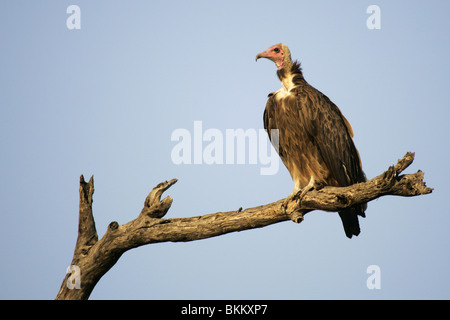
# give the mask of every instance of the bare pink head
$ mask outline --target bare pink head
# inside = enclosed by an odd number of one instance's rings
[[[290,52],[287,46],[281,43],[280,44],[274,45],[265,51],[260,53],[256,56],[256,61],[260,58],[266,58],[272,61],[276,64],[278,70],[280,70],[289,66],[293,64],[292,63]]]

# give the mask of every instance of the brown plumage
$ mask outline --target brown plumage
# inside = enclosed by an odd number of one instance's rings
[[[293,195],[307,186],[312,177],[316,183],[331,186],[346,186],[366,181],[358,152],[352,140],[353,134],[352,128],[337,106],[326,96],[305,81],[299,62],[292,62],[288,47],[283,44],[278,44],[257,55],[256,59],[267,58],[275,62],[278,70],[277,74],[283,85],[281,89],[270,94],[264,112],[264,126],[273,144],[276,139],[279,146],[275,145],[280,157],[290,173],[295,184]],[[339,212],[344,228],[347,237],[357,236],[360,232],[358,216],[365,217],[366,205],[358,205]],[[271,129],[278,129],[278,139],[271,136]]]

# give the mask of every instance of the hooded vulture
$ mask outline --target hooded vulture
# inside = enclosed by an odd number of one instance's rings
[[[325,95],[313,87],[304,79],[299,61],[292,62],[289,47],[280,43],[257,55],[255,59],[266,58],[274,62],[277,68],[277,75],[282,84],[281,88],[275,92],[269,94],[264,114],[264,127],[267,131],[270,139],[291,176],[295,184],[294,191],[288,199],[292,199],[303,189],[311,186],[311,183],[320,185],[341,187],[367,181],[362,168],[360,157],[352,139],[353,135],[352,127],[336,105]],[[358,215],[364,217],[367,204],[351,207],[339,212],[347,238],[360,234]],[[277,138],[270,132],[277,132]]]

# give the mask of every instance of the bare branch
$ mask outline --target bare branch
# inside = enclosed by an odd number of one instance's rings
[[[338,211],[354,205],[365,203],[385,195],[408,196],[414,196],[431,193],[433,189],[426,187],[421,170],[415,174],[399,175],[414,161],[414,153],[407,153],[395,166],[391,166],[387,171],[369,181],[346,187],[325,187],[318,190],[314,189],[304,194],[300,201],[290,203],[286,211],[282,206],[284,199],[271,203],[243,210],[239,208],[238,210],[185,218],[162,219],[169,210],[173,200],[169,195],[161,201],[161,195],[178,180],[174,179],[159,184],[150,192],[144,203],[144,207],[137,218],[121,226],[113,220],[102,239],[98,240],[92,215],[93,178],[86,184],[83,177],[80,181],[80,223],[79,234],[72,264],[77,264],[81,271],[81,289],[69,289],[66,283],[71,275],[66,275],[56,299],[87,299],[98,281],[117,261],[125,251],[147,244],[162,242],[178,242],[191,241],[213,237],[233,232],[263,227],[290,219],[297,222],[301,222],[305,213],[313,210]]]

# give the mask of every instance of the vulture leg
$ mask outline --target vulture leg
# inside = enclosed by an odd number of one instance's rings
[[[296,200],[298,195],[300,194],[302,190],[296,187],[294,187],[294,189],[292,193],[284,200],[281,206],[284,211],[286,212],[287,209],[289,204],[290,203]]]
[[[306,194],[308,192],[314,189],[321,189],[321,184],[316,181],[312,175],[309,182],[305,187],[301,188],[297,186],[295,186],[293,192],[283,201],[282,206],[286,212],[288,206],[290,202],[297,200],[300,202]]]
[[[313,190],[316,184],[314,177],[311,176],[310,180],[308,184],[308,185],[301,189],[300,195],[299,196],[299,200],[301,201],[307,192]]]

